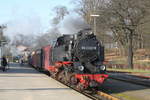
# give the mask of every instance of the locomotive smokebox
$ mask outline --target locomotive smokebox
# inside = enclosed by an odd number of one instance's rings
[[[74,43],[73,51],[72,53],[77,60],[78,58],[78,60],[82,65],[86,67],[85,69],[87,69],[87,71],[93,73],[97,72],[96,68],[97,70],[96,66],[98,66],[102,65],[102,63],[104,60],[104,48],[101,44],[97,39],[95,35],[90,32],[92,31],[86,30],[80,32],[73,37],[75,37],[74,40],[75,40]]]

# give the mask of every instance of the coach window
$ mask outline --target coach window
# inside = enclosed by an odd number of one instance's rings
[[[59,37],[57,40],[57,41],[56,45],[59,46],[64,44],[64,37]]]

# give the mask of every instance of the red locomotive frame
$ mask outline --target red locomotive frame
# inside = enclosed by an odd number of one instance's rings
[[[67,61],[59,62],[52,62],[52,47],[49,45],[44,47],[43,46],[42,51],[43,52],[42,55],[43,55],[42,58],[42,69],[46,70],[46,71],[50,72],[50,74],[56,78],[60,72],[59,73],[59,68],[68,66],[74,62]],[[72,80],[76,82],[72,84],[76,85],[80,90],[82,90],[88,88],[89,86],[93,86],[94,85],[99,86],[103,84],[104,82],[108,77],[108,75],[106,74],[79,74],[75,73],[74,75],[73,73],[73,79],[75,80]],[[37,67],[36,64],[37,63],[36,60],[37,62],[36,58],[37,60],[36,56],[36,52],[32,57],[32,62],[33,60],[32,64],[35,68]],[[69,80],[70,82],[70,79]]]

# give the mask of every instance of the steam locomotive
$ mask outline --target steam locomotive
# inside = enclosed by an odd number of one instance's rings
[[[90,29],[84,29],[77,33],[78,34],[65,35],[58,37],[57,40],[54,45],[51,46],[49,45],[35,51],[32,54],[29,58],[29,63],[36,68],[41,71],[42,70],[50,72],[51,76],[61,81],[66,84],[68,84],[74,86],[78,89],[80,90],[84,90],[90,88],[95,88],[101,86],[108,77],[107,73],[106,72],[106,67],[104,64],[104,48],[101,43],[97,39]]]

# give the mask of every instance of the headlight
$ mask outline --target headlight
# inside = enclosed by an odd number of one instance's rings
[[[81,72],[82,71],[84,70],[84,66],[78,66],[78,68]]]
[[[104,70],[102,71],[106,70],[106,66],[105,65],[101,65],[100,68],[100,70]]]

